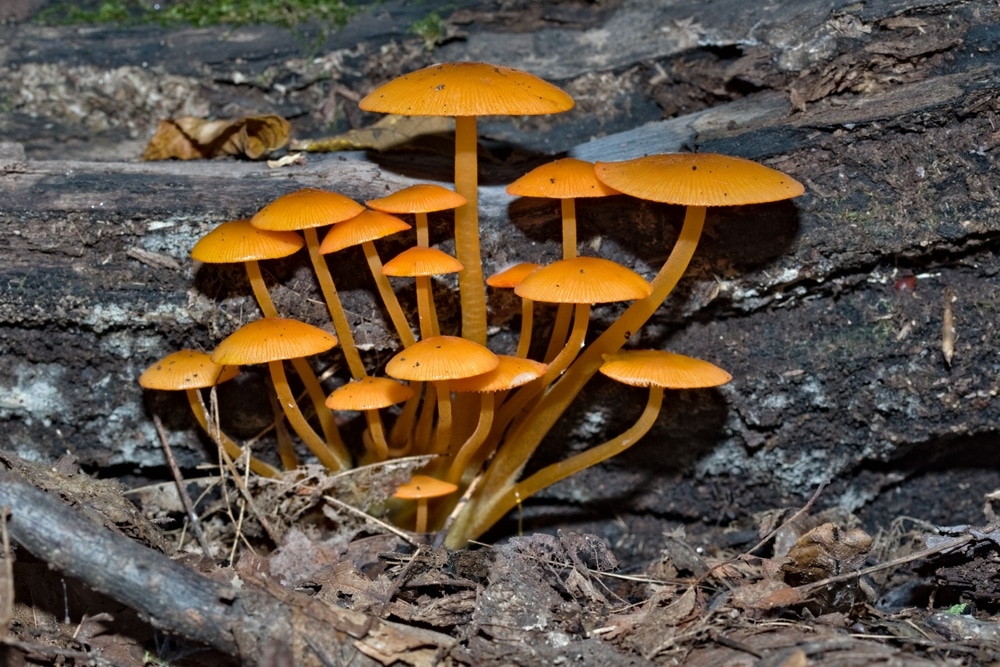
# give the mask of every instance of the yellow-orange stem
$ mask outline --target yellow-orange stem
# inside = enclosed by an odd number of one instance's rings
[[[367,241],[362,243],[362,247],[383,303],[403,346],[408,347],[415,343],[415,338],[388,279],[382,272],[382,263],[373,242]]]
[[[459,286],[462,321],[462,337],[482,345],[486,345],[486,311],[485,288],[482,272],[478,216],[478,177],[476,116],[458,116],[456,121],[455,191],[468,201],[455,210],[455,246],[457,259],[464,267],[459,273]]]
[[[291,427],[317,457],[324,466],[331,470],[341,470],[349,468],[351,464],[350,456],[346,449],[326,442],[316,433],[302,414],[296,401],[289,387],[283,366],[282,361],[270,361],[268,365],[279,403]]]
[[[187,389],[186,395],[194,417],[204,431],[235,460],[242,456],[243,452],[241,447],[220,430],[209,426],[207,414],[199,393],[197,389]],[[272,466],[251,456],[248,456],[248,465],[251,471],[259,475],[267,477],[278,477],[281,473]]]

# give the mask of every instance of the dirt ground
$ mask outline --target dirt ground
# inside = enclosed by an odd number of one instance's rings
[[[751,101],[720,128],[701,127],[698,149],[765,157],[791,174],[807,173],[808,204],[736,215],[749,231],[710,236],[679,297],[643,336],[697,352],[725,339],[720,362],[744,381],[738,394],[707,392],[683,398],[658,423],[647,443],[526,503],[470,549],[451,552],[325,500],[330,497],[378,516],[382,497],[409,472],[404,467],[364,478],[329,476],[318,470],[273,485],[223,474],[178,412],[182,402],[156,399],[141,414],[147,447],[126,458],[108,450],[107,429],[140,430],[107,420],[105,405],[91,406],[68,422],[24,419],[10,407],[9,444],[0,448],[0,509],[16,547],[0,575],[0,663],[12,665],[401,664],[536,665],[991,665],[1000,661],[1000,558],[996,336],[998,219],[993,189],[1000,106],[991,83],[991,61],[1000,18],[988,3],[874,3],[858,12],[836,3],[802,3],[798,17],[819,10],[831,34],[815,36],[807,57],[787,37],[781,61],[751,39],[725,45],[710,16],[672,21],[676,51],[645,53],[639,43],[560,60],[555,45],[573,31],[618,30],[636,2],[493,2],[433,6],[444,19],[431,38],[408,29],[430,6],[388,2],[341,33],[325,36],[335,64],[310,51],[311,29],[259,33],[275,61],[297,63],[288,70],[241,58],[223,30],[183,38],[160,29],[111,31],[106,38],[115,54],[88,52],[87,29],[34,27],[29,18],[44,3],[25,0],[0,7],[10,40],[35,29],[47,39],[45,55],[5,53],[4,81],[20,81],[2,123],[3,137],[24,147],[12,161],[134,163],[162,116],[234,116],[271,111],[291,119],[294,137],[320,138],[366,125],[355,104],[366,85],[439,60],[472,59],[502,40],[522,45],[525,60],[570,83],[580,111],[575,124],[483,123],[486,184],[503,183],[550,156],[576,150],[625,150],[638,127]],[[74,332],[51,326],[57,308],[41,302],[36,313],[5,318],[5,355],[72,367],[97,365]],[[640,229],[615,238],[625,216],[616,203],[594,206],[583,219],[609,254],[659,260],[645,238],[670,238],[678,212],[657,205],[642,209]],[[234,327],[247,300],[222,272],[198,273],[198,292],[221,307],[192,328],[202,345]],[[557,445],[580,448],[617,428],[634,395],[599,382],[567,423],[580,423],[600,405],[609,416],[588,434],[573,430]],[[149,423],[154,412],[187,436],[177,453],[199,520],[188,521]],[[941,361],[940,285],[960,295],[962,329],[954,364]],[[523,204],[504,211],[519,221],[525,243],[552,246],[551,213]],[[742,136],[738,128],[770,91],[802,112]],[[895,90],[924,80],[930,71],[962,94],[927,110]],[[190,276],[160,273],[138,300],[186,299]],[[861,124],[837,119],[887,90],[888,117]],[[310,291],[300,265],[276,268],[286,300]],[[368,358],[383,358],[390,347],[376,313],[363,313],[371,325]],[[158,63],[171,39],[198,51],[189,63]],[[426,145],[421,175],[447,173],[448,159]],[[500,329],[517,326],[516,302],[493,303]],[[412,169],[410,153],[380,156],[385,171]],[[145,189],[140,175],[119,180],[122,202]],[[48,60],[80,62],[67,85]],[[274,183],[231,194],[232,200],[267,197]],[[52,328],[47,351],[29,350],[37,331]],[[783,457],[795,441],[816,448],[811,456]],[[536,469],[563,454],[556,446],[537,453]],[[74,448],[48,444],[53,422]],[[173,342],[178,330],[157,324],[158,343]],[[75,391],[82,405],[100,389],[82,383]],[[239,432],[244,438],[262,427],[248,416]],[[941,86],[919,92],[933,105]],[[109,294],[121,275],[104,274]],[[74,510],[63,515],[46,497]],[[795,265],[781,255],[795,245]],[[97,324],[93,338],[109,347]]]

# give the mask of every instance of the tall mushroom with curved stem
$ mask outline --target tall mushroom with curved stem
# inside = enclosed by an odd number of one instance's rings
[[[666,261],[652,281],[653,290],[650,295],[633,303],[615,322],[587,347],[566,371],[531,408],[506,437],[483,481],[450,530],[448,540],[450,546],[461,545],[479,534],[469,528],[481,511],[480,500],[492,497],[515,482],[524,466],[551,428],[601,365],[605,355],[614,354],[654,313],[673,289],[687,268],[700,238],[707,206],[733,206],[777,201],[794,197],[804,193],[804,187],[788,175],[745,159],[712,154],[669,154],[650,156],[618,163],[597,163],[594,169],[601,180],[619,192],[640,198],[687,206],[680,235]]]
[[[383,265],[374,245],[374,241],[396,233],[410,229],[410,225],[393,215],[372,210],[365,210],[354,218],[335,224],[327,233],[319,247],[320,254],[329,254],[356,245],[361,246],[380,295],[403,346],[408,347],[414,343],[415,339],[396,296],[386,276],[382,271]]]
[[[248,323],[220,342],[211,356],[212,362],[226,365],[267,364],[279,402],[292,428],[325,466],[333,471],[350,468],[351,458],[342,441],[328,443],[316,433],[303,415],[290,389],[283,365],[284,360],[310,356],[330,350],[337,345],[337,338],[317,327],[293,319],[268,317]]]
[[[305,245],[302,237],[296,231],[269,231],[254,227],[248,218],[221,223],[197,242],[191,252],[192,259],[206,263],[244,263],[253,294],[265,317],[279,317],[261,272],[259,264],[260,260],[277,259],[289,256]],[[336,424],[331,413],[324,409],[325,393],[316,374],[305,359],[297,358],[291,361],[314,406],[326,440],[332,443],[340,438]],[[289,451],[283,451],[285,460],[292,461]]]
[[[361,213],[365,209],[362,205],[339,193],[313,188],[304,188],[279,197],[267,205],[251,218],[251,224],[259,229],[274,231],[301,231],[305,239],[311,262],[325,300],[336,332],[340,339],[343,352],[353,378],[358,379],[365,376],[366,372],[328,266],[319,251],[319,242],[316,228],[345,221]]]
[[[173,391],[184,390],[193,415],[200,426],[232,459],[238,459],[243,453],[242,448],[219,429],[210,426],[208,415],[201,397],[199,389],[213,387],[235,377],[239,371],[237,366],[215,364],[208,353],[192,350],[181,350],[171,354],[156,362],[141,374],[138,381],[141,387],[148,389]],[[267,477],[276,477],[280,475],[277,469],[261,460],[248,455],[248,465],[254,473]]]
[[[486,343],[486,309],[479,241],[478,210],[477,117],[483,115],[530,115],[555,113],[572,109],[574,100],[563,91],[539,78],[521,70],[484,63],[455,62],[430,66],[399,77],[375,89],[359,103],[361,110],[412,116],[454,116],[456,121],[455,191],[468,201],[456,209],[455,232],[456,257],[464,267],[459,277],[463,337],[481,345]]]
[[[632,427],[608,441],[541,469],[520,482],[515,483],[500,492],[497,498],[485,503],[489,510],[476,517],[482,526],[491,526],[518,504],[547,487],[621,453],[633,445],[651,429],[661,410],[665,389],[695,389],[715,387],[729,382],[733,378],[728,372],[708,362],[683,355],[657,350],[629,350],[610,356],[600,368],[600,372],[624,384],[649,388],[649,395],[643,411]]]

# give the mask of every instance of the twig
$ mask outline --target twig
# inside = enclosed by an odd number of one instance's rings
[[[327,502],[337,507],[362,518],[365,521],[372,523],[385,530],[399,537],[411,545],[418,546],[418,544],[410,534],[386,522],[382,521],[359,509],[332,496],[326,495],[321,497]]]
[[[153,420],[170,469],[175,480],[179,495],[193,533],[203,552],[207,557],[212,557],[213,552],[201,528],[199,519],[196,513],[182,476],[173,455],[163,426],[159,416],[154,413]]]

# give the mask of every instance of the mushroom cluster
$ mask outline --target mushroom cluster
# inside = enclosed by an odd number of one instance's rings
[[[667,351],[627,349],[626,344],[667,298],[687,268],[699,240],[707,207],[747,205],[793,198],[804,191],[790,176],[747,160],[715,154],[662,154],[616,163],[593,163],[567,158],[536,168],[507,187],[511,195],[561,200],[562,258],[545,266],[525,261],[483,281],[478,228],[476,118],[481,115],[552,114],[570,109],[574,102],[564,91],[523,71],[482,63],[447,63],[419,70],[377,88],[359,103],[363,110],[398,114],[454,116],[456,123],[455,189],[420,183],[362,204],[333,191],[305,187],[278,198],[248,219],[225,222],[197,243],[191,255],[201,262],[243,262],[262,315],[224,339],[211,354],[183,351],[157,362],[139,379],[144,388],[186,390],[196,418],[229,457],[243,457],[251,472],[271,477],[282,473],[209,425],[199,391],[232,377],[240,364],[266,364],[283,417],[316,459],[332,470],[414,454],[432,455],[431,462],[397,493],[398,517],[418,532],[447,530],[445,544],[457,548],[486,531],[517,504],[546,487],[627,449],[651,429],[668,390],[704,389],[727,383],[731,375],[710,363]],[[687,207],[682,230],[665,263],[651,280],[606,258],[578,254],[575,208],[576,199],[622,195]],[[576,396],[597,371],[621,383],[648,388],[647,405],[636,423],[617,437],[521,478],[525,465]],[[356,344],[326,258],[355,246],[362,248],[383,307],[393,325],[400,349],[383,368],[368,369]],[[279,314],[269,295],[259,263],[291,255],[305,247],[331,318],[320,328]],[[520,338],[514,355],[497,355],[488,347],[485,299],[486,288],[513,289],[523,305]],[[458,273],[461,331],[442,331],[433,293],[436,275]],[[309,358],[341,353],[351,376],[328,396]],[[557,304],[544,353],[531,360],[535,304]],[[455,257],[444,253],[430,238],[427,214],[454,216]],[[383,263],[376,247],[378,240],[414,229],[401,216],[412,216],[415,229],[413,246]],[[587,344],[593,305],[628,301],[621,315]],[[333,412],[360,413],[366,422],[362,443],[345,443]],[[415,322],[402,310],[391,278],[411,278],[417,305]],[[308,401],[304,411],[285,374],[288,361]],[[286,469],[298,460],[286,442],[279,458]]]

